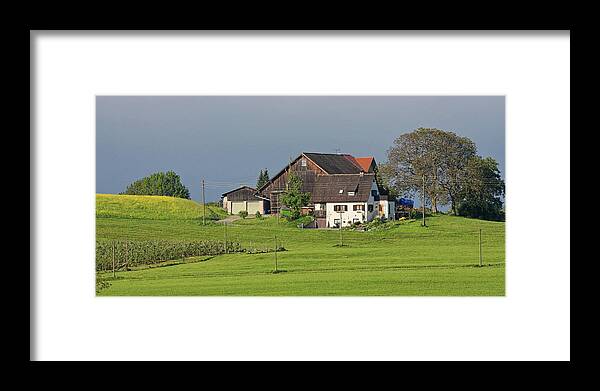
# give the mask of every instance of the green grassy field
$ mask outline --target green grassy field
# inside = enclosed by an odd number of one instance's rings
[[[169,262],[160,267],[118,272],[114,280],[111,273],[99,273],[112,284],[98,294],[103,296],[172,295],[300,296],[361,295],[462,296],[501,296],[505,294],[505,223],[441,215],[428,218],[428,227],[422,227],[420,221],[403,221],[389,223],[379,229],[365,232],[342,230],[342,240],[338,230],[299,229],[295,225],[272,217],[239,220],[227,226],[214,222],[202,225],[201,205],[184,199],[185,210],[163,205],[156,211],[153,198],[144,197],[144,208],[139,207],[135,196],[97,195],[96,233],[98,240],[118,239],[139,240],[224,240],[225,236],[247,247],[275,246],[275,238],[287,251],[277,253],[278,274],[271,273],[275,268],[275,254],[228,254],[211,257],[187,258],[185,263]],[[478,232],[481,227],[483,234],[483,267],[477,267],[479,250]],[[155,197],[169,199],[176,203],[181,201],[167,197]],[[338,247],[341,239],[345,246]]]
[[[190,200],[180,198],[160,196],[118,195],[104,194],[96,194],[96,217],[130,218],[137,219],[166,220],[188,220],[201,219],[203,214],[203,209],[202,205]],[[206,210],[207,216],[214,218],[221,218],[226,216],[226,212],[222,209],[215,206],[207,205]]]

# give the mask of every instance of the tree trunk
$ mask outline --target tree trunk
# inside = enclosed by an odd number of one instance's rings
[[[437,209],[437,200],[435,196],[432,196],[431,199],[431,206],[432,214],[434,214],[438,212]]]
[[[453,214],[454,215],[456,216],[457,215],[457,211],[456,207],[455,198],[453,197],[451,193],[449,193],[450,203],[451,201],[451,207]]]

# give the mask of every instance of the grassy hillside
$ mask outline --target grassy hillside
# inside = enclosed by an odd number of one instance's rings
[[[275,239],[288,251],[277,253],[278,267],[284,273],[272,274],[274,267],[274,254],[230,254],[188,260],[183,264],[118,273],[110,288],[101,291],[100,295],[359,295],[505,295],[505,264],[504,223],[441,215],[429,218],[427,227],[422,227],[419,221],[391,222],[374,231],[360,232],[342,230],[342,239],[338,230],[299,229],[292,224],[272,218],[239,220],[226,226],[214,224],[204,225],[193,219],[165,219],[97,218],[97,231],[98,240],[113,239],[144,240],[188,240],[209,239],[223,241],[226,234],[228,239],[240,242],[245,247],[274,245]],[[483,232],[483,256],[485,267],[477,268],[479,243],[478,236],[480,227]],[[339,248],[340,239],[346,246]]]
[[[103,194],[96,194],[96,218],[121,218],[155,220],[195,220],[202,219],[203,213],[203,209],[202,205],[194,201],[175,197],[157,196],[123,195]],[[206,216],[215,219],[225,217],[226,213],[221,208],[207,205],[206,210]]]

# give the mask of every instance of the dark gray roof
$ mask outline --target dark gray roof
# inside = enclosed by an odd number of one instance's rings
[[[357,174],[362,171],[361,167],[356,162],[355,164],[354,159],[351,155],[339,154],[309,153],[303,153],[310,159],[329,174]]]
[[[318,175],[311,190],[311,201],[315,203],[328,202],[367,202],[369,197],[372,183],[374,179],[374,174],[350,174],[352,175],[345,174],[341,175]],[[355,195],[351,196],[347,192],[355,192]],[[339,190],[343,190],[341,194]]]
[[[241,186],[239,187],[222,194],[223,197],[235,192],[240,192],[238,191],[244,190],[248,192],[256,193],[256,189],[253,188],[248,186]]]

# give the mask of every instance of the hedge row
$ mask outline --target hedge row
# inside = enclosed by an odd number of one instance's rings
[[[129,241],[117,240],[115,241],[97,241],[96,246],[96,270],[112,270],[112,265],[113,259],[112,255],[114,243],[115,255],[115,262],[116,268],[121,268],[125,266],[133,266],[147,264],[153,264],[165,261],[178,259],[185,257],[212,255],[217,255],[225,253],[224,243],[217,241],[200,241],[182,242],[160,241]],[[239,243],[235,242],[227,242],[227,252],[229,253],[245,251]]]

